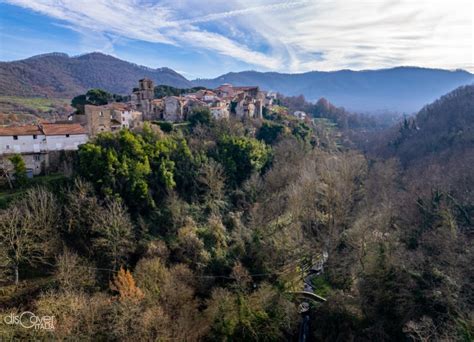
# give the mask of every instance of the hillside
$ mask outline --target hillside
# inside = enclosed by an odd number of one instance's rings
[[[399,161],[405,178],[412,190],[420,195],[423,193],[428,196],[432,190],[443,189],[453,195],[461,202],[468,203],[474,201],[474,192],[472,188],[474,181],[474,175],[472,171],[474,163],[474,85],[458,88],[426,106],[413,117],[408,117],[390,128],[371,132],[364,131],[352,132],[350,139],[372,160],[394,160]]]
[[[230,83],[236,85],[257,85],[267,90],[273,90],[291,96],[303,94],[308,100],[313,101],[323,97],[336,104],[352,111],[392,111],[412,113],[421,109],[425,104],[433,101],[442,95],[462,85],[474,83],[474,77],[471,73],[461,70],[453,71],[408,67],[399,67],[391,69],[360,71],[345,70],[330,72],[320,72],[316,71],[298,74],[285,74],[273,72],[264,73],[252,71],[226,74],[214,79],[200,79],[192,81],[196,85],[214,87],[224,83]]]
[[[0,63],[0,95],[19,96],[45,96],[57,98],[69,98],[85,92],[91,88],[101,88],[113,93],[124,94],[129,94],[140,78],[148,77],[154,80],[156,84],[164,84],[179,87],[188,87],[192,84],[182,76],[171,69],[166,68],[152,69],[124,61],[111,56],[98,53],[94,53],[73,57],[60,53],[53,53],[44,55],[35,56],[24,60]]]
[[[7,96],[69,98],[85,92],[91,88],[102,88],[112,93],[129,94],[140,78],[148,77],[154,80],[157,85],[161,84],[181,88],[188,88],[194,86],[202,86],[213,88],[225,83],[237,85],[257,85],[266,90],[277,91],[287,96],[296,96],[302,94],[310,101],[315,101],[322,97],[350,111],[363,112],[400,112],[413,113],[418,111],[426,104],[460,86],[474,83],[474,77],[471,73],[461,70],[453,71],[408,67],[378,70],[358,71],[345,70],[330,72],[320,72],[316,71],[298,74],[286,74],[274,72],[265,73],[252,71],[229,73],[214,79],[199,79],[191,82],[171,69],[165,68],[153,69],[138,65],[99,53],[94,53],[73,57],[60,53],[52,53],[12,62],[0,62],[0,95]]]
[[[442,97],[433,103],[424,107],[413,120],[406,120],[399,130],[396,138],[393,142],[395,152],[402,161],[410,162],[435,155],[440,155],[444,153],[453,154],[456,150],[465,149],[472,149],[474,146],[474,86],[461,87]]]
[[[46,175],[19,184],[16,177],[12,188],[0,188],[0,256],[5,266],[0,269],[0,320],[27,309],[40,314],[54,314],[55,329],[26,329],[20,325],[0,324],[0,340],[78,340],[157,341],[294,341],[301,334],[301,322],[307,321],[308,341],[409,341],[420,335],[427,341],[473,341],[474,322],[469,318],[474,309],[472,224],[474,215],[473,155],[457,153],[473,143],[446,145],[447,157],[427,161],[432,152],[423,148],[423,141],[441,144],[447,132],[472,127],[473,87],[466,86],[424,109],[413,123],[407,121],[407,130],[415,129],[398,145],[403,156],[403,146],[412,146],[419,152],[408,169],[400,166],[396,158],[372,158],[344,144],[343,133],[330,117],[343,113],[322,99],[316,107],[317,120],[304,122],[287,115],[279,107],[266,115],[266,120],[214,120],[210,113],[186,124],[173,125],[165,131],[147,124],[141,129],[99,135],[61,159],[74,170],[74,176]],[[303,321],[301,301],[313,303]]]

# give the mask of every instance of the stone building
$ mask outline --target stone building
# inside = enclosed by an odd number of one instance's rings
[[[263,116],[264,95],[258,91],[258,87],[255,87],[257,90],[254,97],[254,90],[250,93],[244,91],[240,92],[233,98],[235,115],[240,118],[262,118]]]
[[[85,105],[84,114],[77,114],[73,116],[73,121],[81,123],[86,129],[90,137],[93,137],[102,132],[107,132],[111,131],[112,112],[110,108],[106,106]]]
[[[235,90],[234,92],[234,88],[231,84],[225,83],[227,84],[223,84],[214,90],[219,97],[224,98],[231,98],[234,96]]]
[[[77,114],[73,115],[72,120],[83,125],[86,129],[90,137],[93,137],[102,132],[109,132],[119,130],[123,128],[128,128],[128,129],[137,127],[141,125],[143,121],[143,114],[137,110],[133,110],[130,105],[123,103],[113,103],[102,106],[86,105],[85,106],[84,114]]]
[[[219,105],[211,107],[210,106],[210,111],[214,119],[220,119],[229,118],[230,114],[229,109],[229,105],[225,102],[221,102],[223,103],[219,103]]]
[[[197,91],[193,93],[189,93],[178,96],[167,96],[161,99],[154,99],[154,86],[152,81],[148,79],[143,79],[139,81],[139,87],[134,89],[130,104],[133,109],[143,113],[143,120],[162,120],[174,122],[185,121],[196,107],[208,107],[215,118],[226,118],[233,114],[241,118],[263,118],[263,107],[269,105],[266,95],[256,86],[235,87],[230,84],[224,84],[213,90],[203,89]]]
[[[241,118],[245,117],[250,118],[263,118],[263,107],[267,105],[266,94],[260,90],[258,86],[233,86],[230,84],[224,84],[213,90],[221,99],[229,101],[231,104],[233,114]]]
[[[154,90],[154,86],[153,81],[147,78],[139,80],[139,87],[134,90],[131,96],[131,104],[133,109],[142,112],[145,120],[153,120],[153,110]]]
[[[152,111],[151,115],[148,116],[148,120],[163,120],[164,115],[165,103],[164,99],[156,99],[152,100]]]
[[[168,96],[163,99],[164,101],[164,105],[163,120],[173,122],[184,121],[186,118],[185,104],[186,102],[185,98],[181,97],[173,96]]]

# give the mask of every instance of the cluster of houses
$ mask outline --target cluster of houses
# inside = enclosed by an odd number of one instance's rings
[[[129,129],[139,127],[146,121],[162,121],[175,122],[186,121],[195,108],[207,107],[215,119],[228,118],[232,116],[239,118],[263,118],[263,108],[272,106],[276,94],[263,92],[257,87],[236,87],[229,84],[224,84],[213,90],[204,89],[178,96],[168,96],[155,100],[153,80],[143,78],[139,83],[139,87],[134,90],[129,102],[123,103],[111,103],[103,106],[85,105],[83,113],[76,113],[70,116],[68,121],[64,123],[43,123],[35,125],[31,125],[0,127],[0,175],[12,173],[12,166],[8,158],[14,154],[21,154],[26,164],[29,175],[37,175],[49,169],[51,156],[58,153],[71,150],[77,150],[79,145],[86,143],[90,137],[94,137],[103,132],[114,132],[125,128]]]
[[[85,105],[84,113],[72,115],[71,120],[85,126],[90,136],[94,136],[102,132],[113,131],[123,128],[135,128],[145,121],[160,121],[177,122],[186,121],[196,108],[203,107],[208,108],[215,119],[228,118],[232,115],[238,118],[263,118],[263,108],[271,106],[277,94],[264,92],[257,87],[236,87],[229,84],[224,84],[213,90],[205,89],[199,90],[193,93],[188,93],[178,96],[167,96],[159,99],[155,98],[153,81],[149,79],[142,79],[132,94],[128,103],[113,103],[101,106]]]
[[[229,118],[231,116],[238,118],[262,118],[264,109],[272,107],[277,94],[262,91],[256,86],[237,87],[230,84],[224,84],[213,90],[202,89],[192,93],[186,93],[179,96],[167,96],[159,99],[155,98],[153,81],[149,79],[143,79],[139,81],[139,87],[134,89],[129,102],[111,103],[101,106],[85,105],[83,113],[73,113],[67,122],[45,123],[30,125],[0,127],[0,178],[12,173],[12,165],[9,161],[9,157],[14,154],[21,154],[26,164],[29,176],[37,175],[51,169],[52,160],[57,160],[57,155],[69,151],[77,150],[79,145],[86,143],[90,137],[94,137],[103,132],[111,132],[139,127],[146,121],[160,121],[177,122],[186,121],[196,108],[207,107],[215,119]],[[303,112],[297,111],[293,115],[303,121],[307,115]]]

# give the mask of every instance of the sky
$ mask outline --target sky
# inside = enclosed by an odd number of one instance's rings
[[[38,54],[53,52],[63,52],[72,56],[97,51],[152,68],[165,67],[172,68],[189,79],[214,77],[233,71],[251,70],[296,73],[315,70],[324,71],[347,69],[357,70],[387,68],[398,66],[414,66],[450,69],[464,69],[474,72],[474,0],[227,0],[0,0],[0,60],[6,61],[22,59]]]

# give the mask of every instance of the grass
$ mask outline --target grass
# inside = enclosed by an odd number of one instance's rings
[[[314,290],[316,294],[323,297],[324,298],[328,298],[332,291],[332,287],[324,277],[325,276],[319,276],[312,279],[312,283],[314,287]]]
[[[42,112],[49,112],[50,110],[54,110],[59,106],[64,106],[70,104],[70,99],[58,99],[50,98],[28,97],[2,96],[0,96],[0,110],[1,112],[1,107],[5,107],[5,103],[8,107],[8,104],[26,108]]]

